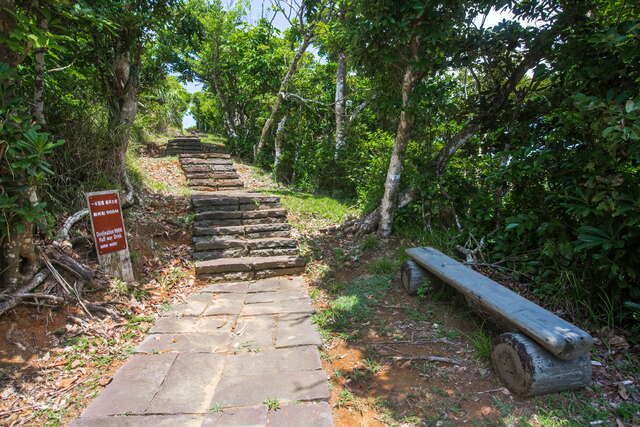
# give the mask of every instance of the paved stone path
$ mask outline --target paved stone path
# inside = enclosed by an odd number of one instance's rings
[[[88,407],[73,426],[135,426],[139,425],[194,426],[299,426],[303,421],[306,426],[332,426],[327,377],[321,366],[318,348],[322,340],[311,320],[313,309],[302,277],[280,277],[255,281],[211,284],[159,318],[144,341],[139,344],[133,356],[115,375],[112,382]],[[268,410],[265,401],[277,400],[281,407],[277,410]]]
[[[327,427],[334,426],[328,402],[329,397],[328,378],[321,366],[319,350],[322,340],[311,319],[314,310],[302,277],[260,277],[289,273],[305,264],[295,261],[293,266],[282,266],[298,257],[256,256],[239,256],[207,260],[208,265],[199,265],[202,275],[210,274],[215,281],[231,276],[249,280],[210,284],[161,316],[150,330],[148,335],[137,347],[134,354],[72,426],[212,426]],[[250,251],[248,241],[260,240],[261,235],[247,240],[247,233],[260,232],[250,229],[251,223],[242,223],[243,214],[260,209],[241,209],[245,201],[250,200],[253,207],[260,206],[262,195],[218,193],[212,193],[213,198],[193,197],[195,207],[207,200],[224,200],[219,206],[236,206],[220,212],[237,212],[231,216],[211,214],[210,220],[232,220],[240,222],[233,238],[226,234],[225,241],[241,241],[223,248]],[[220,259],[229,263],[226,268],[210,267]],[[253,212],[246,219],[255,219]],[[223,227],[211,225],[210,230]]]

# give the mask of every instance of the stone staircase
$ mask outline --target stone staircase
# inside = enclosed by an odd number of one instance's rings
[[[172,139],[168,140],[165,150],[165,155],[193,154],[202,153],[224,153],[224,145],[220,144],[209,144],[202,143],[201,139],[197,136],[189,135],[184,135],[180,136],[177,136]]]
[[[277,276],[303,273],[306,261],[299,254],[297,243],[291,236],[291,227],[287,220],[287,211],[282,208],[279,197],[255,192],[241,191],[244,187],[229,155],[221,153],[180,154],[181,165],[188,180],[188,184],[194,191],[192,202],[196,213],[193,230],[194,256],[196,263],[196,276],[211,281],[254,280]]]

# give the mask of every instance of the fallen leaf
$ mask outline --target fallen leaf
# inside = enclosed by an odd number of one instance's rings
[[[102,386],[106,386],[107,385],[112,381],[112,377],[104,377],[99,380],[99,384]]]

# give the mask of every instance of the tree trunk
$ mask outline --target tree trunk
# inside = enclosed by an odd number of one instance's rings
[[[314,35],[314,30],[310,29],[305,36],[302,43],[298,49],[282,81],[276,98],[272,106],[271,112],[269,117],[264,124],[261,133],[260,139],[254,150],[254,162],[256,162],[265,145],[268,134],[275,120],[284,101],[284,95],[287,91],[291,79],[297,70],[298,64],[309,45]]]
[[[345,97],[346,75],[346,60],[344,51],[338,54],[336,77],[335,104],[335,122],[336,126],[335,135],[335,147],[334,158],[336,161],[339,157],[339,154],[346,144],[346,123],[345,108],[346,102]]]
[[[46,127],[46,120],[44,112],[44,97],[45,75],[45,60],[46,48],[40,48],[35,51],[35,59],[34,70],[35,74],[34,91],[34,101],[33,112],[36,123],[42,127]],[[38,25],[39,29],[46,31],[48,30],[48,19],[41,13],[40,9],[39,0],[33,0],[32,4],[38,16]]]
[[[411,96],[417,81],[417,75],[411,64],[408,64],[405,70],[402,87],[402,108],[392,154],[389,165],[385,185],[385,189],[380,208],[380,218],[378,226],[378,234],[385,237],[390,235],[393,216],[393,213],[396,207],[396,202],[403,165],[404,156],[413,124],[413,116],[410,110],[411,104]]]
[[[284,130],[288,117],[288,113],[285,113],[278,124],[275,137],[275,150],[274,169],[274,173],[277,179],[279,178],[279,170],[281,163],[281,159],[283,152],[282,146],[283,144]]]
[[[141,49],[137,37],[133,38],[130,34],[124,33],[118,43],[112,66],[113,72],[111,87],[111,107],[109,124],[110,132],[113,137],[120,179],[127,191],[122,204],[130,204],[138,201],[135,192],[127,174],[126,165],[126,157],[131,129],[137,113],[137,95]]]

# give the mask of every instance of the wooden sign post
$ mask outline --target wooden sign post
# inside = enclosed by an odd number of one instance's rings
[[[87,201],[98,259],[104,270],[109,274],[119,278],[126,282],[130,282],[135,280],[128,247],[119,196],[117,189],[98,192],[86,193]]]

